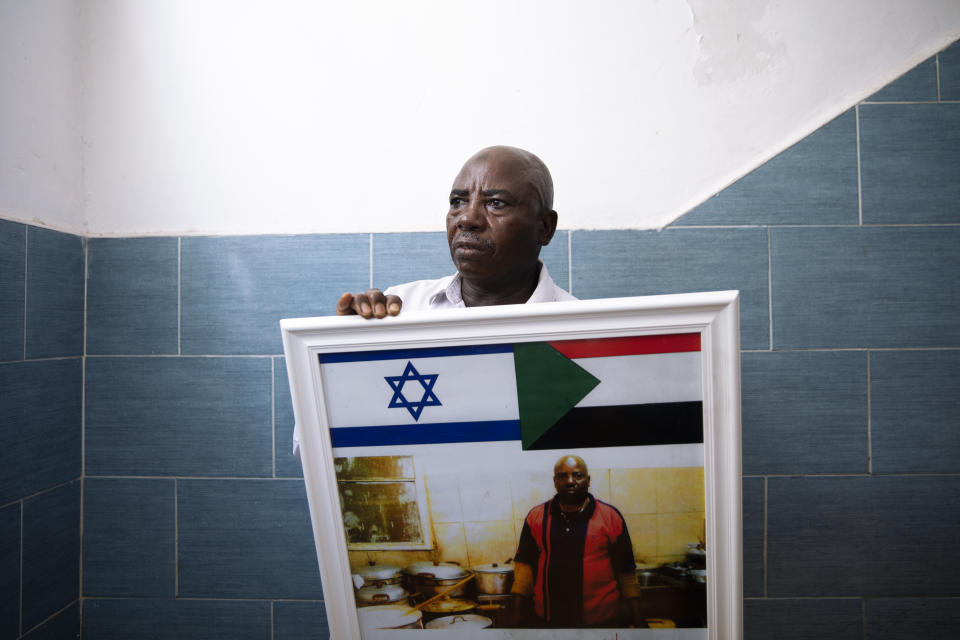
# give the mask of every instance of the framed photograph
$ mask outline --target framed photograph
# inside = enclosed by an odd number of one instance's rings
[[[368,640],[457,633],[456,637],[509,638],[650,638],[734,640],[742,637],[740,406],[738,292],[718,292],[412,312],[381,320],[341,317],[285,319],[281,327],[308,499],[331,636]]]

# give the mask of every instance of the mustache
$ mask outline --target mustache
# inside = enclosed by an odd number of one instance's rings
[[[459,233],[454,237],[453,246],[456,247],[457,245],[464,244],[487,251],[493,250],[494,246],[493,242],[484,238],[473,232],[469,231],[466,231]]]

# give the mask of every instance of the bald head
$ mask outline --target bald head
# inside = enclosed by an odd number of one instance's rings
[[[559,469],[564,466],[579,466],[585,474],[588,473],[587,465],[583,459],[578,456],[572,455],[565,455],[557,460],[554,466],[554,473],[556,474]]]
[[[548,168],[537,156],[530,152],[516,147],[501,145],[497,145],[482,149],[469,158],[464,165],[464,169],[475,162],[485,162],[493,160],[505,163],[513,172],[533,189],[538,199],[541,211],[550,211],[553,207],[553,181]]]
[[[565,455],[558,460],[554,467],[554,485],[561,505],[582,505],[588,494],[590,482],[587,466],[583,459],[574,455]]]
[[[453,260],[461,277],[461,295],[466,306],[522,303],[527,301],[536,288],[540,272],[539,255],[541,248],[549,243],[556,229],[557,215],[553,208],[553,186],[548,169],[534,154],[507,145],[484,148],[469,158],[455,178],[449,196],[450,207],[446,219],[448,242]]]

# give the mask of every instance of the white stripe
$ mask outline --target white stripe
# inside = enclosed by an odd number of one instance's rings
[[[503,420],[519,419],[513,353],[490,354],[335,363],[324,363],[320,366],[331,427],[421,424],[428,423]],[[403,375],[408,361],[423,375],[438,374],[432,390],[442,406],[424,406],[419,420],[415,420],[406,408],[388,408],[394,392],[384,377]],[[421,400],[424,394],[423,385],[417,381],[406,381],[403,386],[403,396],[412,403]]]
[[[700,373],[701,354],[697,352],[672,353],[574,359],[574,361],[602,382],[575,406],[582,407],[696,401],[702,400]]]

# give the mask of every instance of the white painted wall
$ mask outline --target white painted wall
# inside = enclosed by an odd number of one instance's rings
[[[83,78],[83,220],[92,235],[271,233],[438,230],[442,223],[450,182],[466,156],[489,143],[523,146],[540,155],[553,170],[562,228],[659,228],[960,36],[960,3],[955,0],[600,0],[588,3],[574,0],[364,0],[345,3],[287,0],[87,0],[79,2],[84,40],[80,55]],[[7,203],[10,178],[0,175],[0,215],[21,210]],[[26,202],[28,214],[47,219],[49,204]],[[41,107],[53,89],[25,101]],[[31,191],[13,184],[13,201]],[[49,173],[35,172],[37,180],[56,183]],[[44,198],[50,200],[64,189],[49,187]]]
[[[82,232],[83,227],[80,113],[80,75],[77,61],[79,8],[74,0],[46,0],[39,2],[24,0],[0,0],[0,217],[47,225]]]

